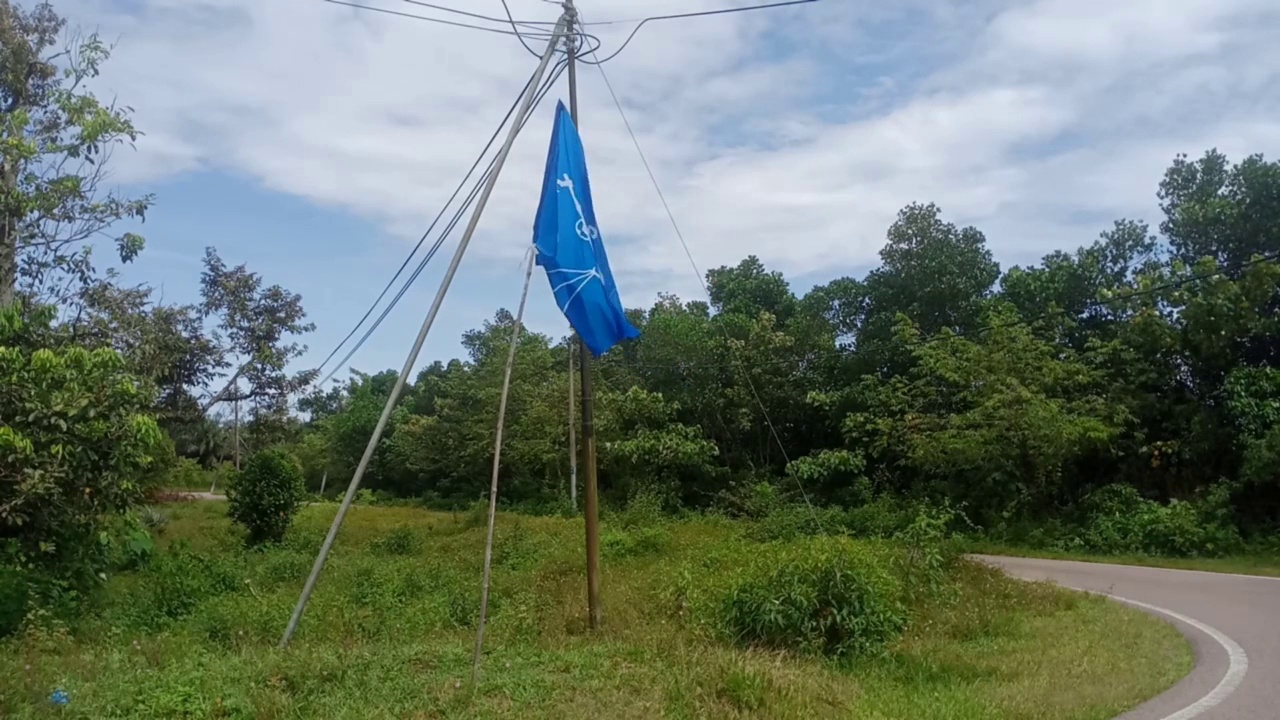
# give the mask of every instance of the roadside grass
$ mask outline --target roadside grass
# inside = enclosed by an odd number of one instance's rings
[[[1280,577],[1280,554],[1267,553],[1236,555],[1213,558],[1182,558],[1139,555],[1101,555],[1030,548],[979,540],[965,542],[964,550],[968,553],[1001,556],[1010,556],[1138,566],[1272,577]]]
[[[741,649],[713,631],[706,600],[762,551],[740,524],[704,518],[643,528],[606,523],[602,582],[605,628],[595,634],[586,629],[581,520],[501,516],[497,535],[491,611],[481,683],[472,689],[469,680],[484,531],[466,514],[432,513],[410,508],[354,507],[291,648],[281,653],[275,646],[335,508],[332,504],[306,507],[280,547],[246,552],[225,518],[222,503],[184,503],[164,508],[171,515],[150,568],[110,578],[102,610],[67,631],[46,628],[0,644],[0,716],[7,718],[557,718],[830,718],[940,720],[1060,718],[1064,720],[1105,720],[1168,688],[1191,668],[1190,648],[1173,627],[1128,608],[1051,586],[1014,581],[979,563],[961,562],[953,573],[953,595],[917,602],[909,629],[881,655],[839,662],[785,652]],[[60,708],[47,700],[60,687],[71,699]]]

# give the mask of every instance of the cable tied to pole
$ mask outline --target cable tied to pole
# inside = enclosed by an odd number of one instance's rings
[[[664,211],[705,294],[710,298],[709,288],[693,256],[688,244],[633,128],[618,96],[603,66],[603,61],[590,63],[597,67],[651,182],[658,196]],[[751,376],[748,366],[742,361],[732,337],[722,325],[720,329],[725,337],[731,358],[748,386],[774,441],[780,450],[789,473],[795,482],[819,532],[825,533],[825,529],[805,487],[798,475],[791,471],[791,460],[779,433]]]

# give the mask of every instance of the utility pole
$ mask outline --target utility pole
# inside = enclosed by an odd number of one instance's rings
[[[599,593],[599,538],[597,469],[594,424],[593,390],[590,353],[580,336],[578,342],[580,353],[583,464],[585,468],[584,490],[585,502],[584,510],[586,539],[589,627],[594,630],[601,627],[601,613]],[[571,118],[576,128],[581,132],[579,120],[576,65],[577,43],[574,33],[579,20],[573,0],[564,0],[565,15],[568,23],[568,69]]]
[[[569,494],[572,508],[577,511],[577,468],[578,464],[577,451],[575,407],[576,401],[574,375],[574,350],[577,343],[576,337],[571,337],[570,341],[567,346],[569,362],[568,387],[569,407]]]
[[[452,258],[413,345],[399,374],[320,550],[279,644],[281,650],[287,647],[297,627],[342,523],[356,496],[359,486],[431,328],[478,225],[512,147],[525,119],[530,113],[542,79],[565,29],[565,21],[563,17],[553,30],[539,65],[522,96],[519,108],[513,117],[507,138],[496,156],[493,170],[476,201],[475,209]]]

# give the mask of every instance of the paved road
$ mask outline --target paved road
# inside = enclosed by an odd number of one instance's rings
[[[1030,580],[1050,580],[1068,587],[1110,595],[1174,623],[1192,643],[1197,667],[1174,688],[1121,717],[1125,720],[1280,720],[1280,579],[1078,562],[980,556],[981,560],[1000,566],[1011,575]]]

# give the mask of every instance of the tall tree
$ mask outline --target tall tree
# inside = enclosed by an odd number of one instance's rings
[[[856,343],[869,371],[887,373],[901,371],[911,356],[898,343],[893,329],[899,314],[905,315],[926,336],[948,329],[957,332],[970,332],[980,325],[983,305],[1001,272],[986,245],[985,235],[973,227],[960,228],[942,220],[940,207],[931,204],[912,204],[901,210],[895,223],[889,228],[887,245],[880,251],[882,266],[870,273],[867,279],[867,316],[860,330]]]
[[[130,109],[102,103],[83,87],[109,56],[109,49],[96,35],[72,37],[67,45],[58,47],[65,22],[47,3],[39,3],[27,12],[10,0],[0,0],[0,307],[12,304],[20,291],[36,300],[65,307],[77,299],[77,290],[93,278],[92,241],[106,238],[113,242],[121,262],[130,262],[143,248],[143,238],[131,232],[113,233],[111,228],[122,219],[143,219],[152,197],[126,198],[102,188],[113,149],[136,140],[138,134],[129,117]]]
[[[1159,197],[1166,218],[1160,226],[1177,257],[1190,266],[1204,257],[1211,257],[1230,272],[1256,255],[1274,256],[1280,252],[1280,162],[1266,162],[1262,155],[1252,155],[1237,165],[1231,166],[1226,156],[1216,150],[1210,150],[1198,161],[1189,161],[1185,155],[1178,156],[1160,184]]]
[[[250,403],[254,417],[278,416],[288,411],[287,400],[291,395],[306,388],[317,374],[314,369],[289,373],[288,365],[306,352],[306,346],[294,341],[292,337],[313,331],[315,324],[304,322],[306,315],[299,296],[278,285],[264,286],[261,276],[242,265],[229,268],[213,248],[207,248],[201,280],[204,316],[214,322],[213,338],[220,348],[219,369],[231,370],[231,376],[222,389],[205,402],[202,409],[207,411],[219,403],[237,400]]]

